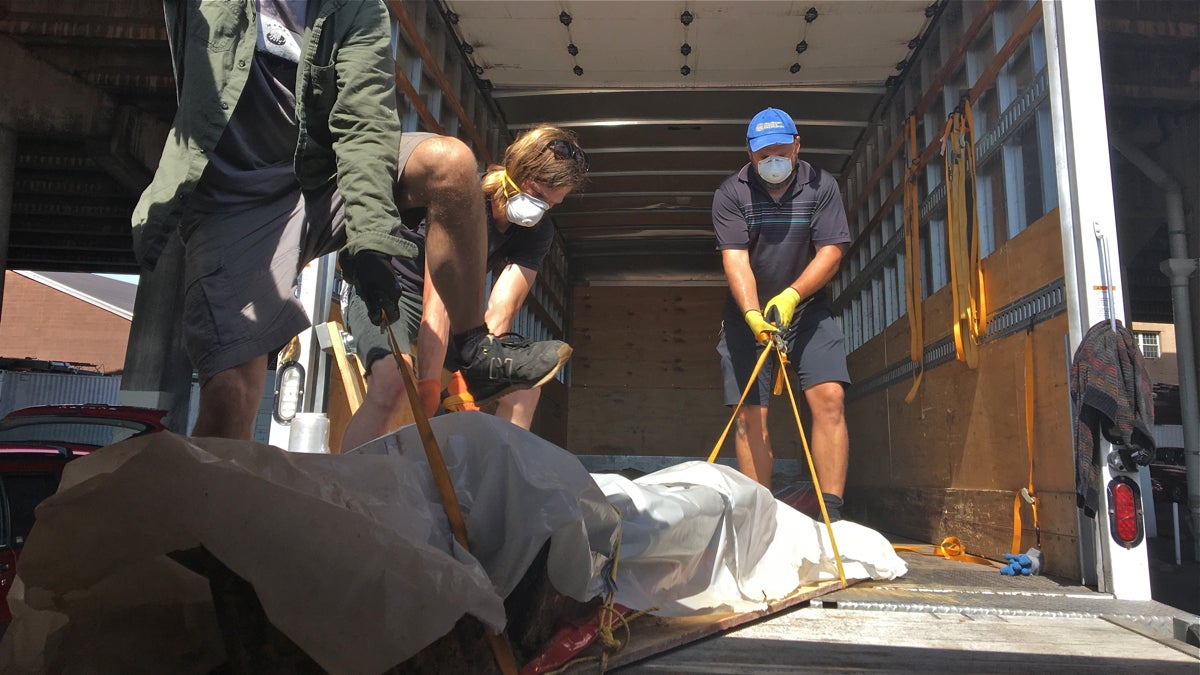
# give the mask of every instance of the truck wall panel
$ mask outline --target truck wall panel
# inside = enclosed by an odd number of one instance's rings
[[[953,295],[950,286],[946,285],[927,297],[923,304],[923,332],[924,342],[927,346],[947,336],[952,334],[953,303]],[[906,318],[902,317],[900,321],[906,322]]]
[[[724,287],[584,287],[575,291],[571,343],[575,350],[571,364],[573,388],[583,386],[650,388],[720,388],[721,380],[716,347],[722,304],[727,293]]]
[[[656,455],[707,458],[729,414],[721,403],[719,390],[677,389],[640,387],[576,386],[571,389],[568,449],[577,454],[616,455]]]
[[[903,397],[909,389],[908,380],[891,388],[889,400],[893,402],[890,415],[891,437],[891,473],[888,483],[916,487],[949,486],[952,482],[953,459],[963,440],[954,433],[961,433],[960,422],[964,404],[961,379],[942,373],[938,378],[932,370],[925,373],[918,396],[909,404],[904,403]],[[869,448],[863,453],[858,452],[851,433],[852,455],[870,454]],[[955,368],[957,364],[945,364],[940,370]],[[856,426],[857,420],[849,419],[847,423]],[[852,474],[847,480],[855,481]]]
[[[567,388],[561,381],[553,380],[542,387],[538,405],[531,426],[531,431],[541,437],[564,448],[568,441],[567,435],[568,427],[568,397]]]
[[[891,423],[894,405],[887,400],[887,391],[879,396],[848,403],[846,407],[846,415],[851,447],[847,477],[852,477],[855,484],[865,486],[885,486],[891,483],[892,465],[895,459],[890,438],[895,426]]]
[[[598,286],[576,288],[573,300],[574,311],[571,343],[574,349],[568,410],[567,448],[577,454],[632,455],[674,455],[706,458],[733,412],[722,403],[720,368],[716,348],[721,309],[728,290],[725,286],[651,287],[619,287]],[[776,458],[804,460],[794,417],[784,396],[773,399],[769,425]],[[732,429],[719,456],[733,458]],[[810,427],[806,416],[804,420],[806,433]]]
[[[573,346],[583,353],[572,357],[573,382],[578,386],[627,387],[706,389],[721,388],[721,376],[715,336],[706,349],[680,349],[639,347],[620,343],[621,337],[615,332],[604,331],[599,333],[583,334],[577,333]],[[576,345],[598,341],[608,343],[600,350],[579,350]]]
[[[1059,226],[1058,209],[1054,209],[1028,227],[986,258],[983,262],[988,294],[987,300],[989,313],[1040,288],[1046,284],[1063,276],[1063,251]]]
[[[911,357],[909,324],[906,318],[902,316],[880,335],[872,340],[881,342],[881,352],[878,356],[875,367],[862,375],[867,375],[887,367],[890,364],[902,361]],[[857,350],[849,361],[851,368],[857,368]],[[853,376],[856,370],[851,370]]]
[[[850,487],[846,503],[854,508],[850,515],[857,519],[865,502],[869,518],[862,519],[876,529],[922,542],[938,544],[947,537],[956,537],[970,553],[996,559],[1011,548],[1013,531],[1012,510],[1013,493],[1006,490],[894,487],[867,489]],[[1040,550],[1044,553],[1047,567],[1053,574],[1076,579],[1079,574],[1074,493],[1039,492]],[[1022,553],[1037,543],[1030,509],[1026,505],[1022,509],[1022,536],[1019,549]]]
[[[974,552],[997,558],[1011,546],[1013,494],[1028,482],[1029,468],[1025,437],[1025,332],[989,337],[979,348],[979,365],[975,370],[956,360],[928,368],[913,403],[904,403],[913,381],[906,377],[864,397],[852,399],[846,408],[851,440],[848,500],[856,516],[876,528],[937,544],[944,536],[956,536]],[[1039,497],[1044,547],[1053,547],[1058,553],[1047,561],[1058,574],[1076,574],[1078,565],[1074,495],[1074,467],[1068,387],[1068,360],[1065,352],[1066,314],[1059,314],[1034,325],[1034,487]],[[988,257],[985,263],[989,314],[1062,277],[1062,251],[1056,212],[1050,212]],[[850,356],[851,373],[861,381],[909,359],[907,314]],[[950,335],[951,289],[941,288],[923,303],[926,346]],[[1023,515],[1031,546],[1032,520],[1027,506]]]

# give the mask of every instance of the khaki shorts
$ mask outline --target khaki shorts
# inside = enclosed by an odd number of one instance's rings
[[[321,193],[301,193],[298,184],[296,192],[269,203],[234,212],[186,212],[182,224],[185,249],[185,290],[183,328],[185,347],[202,383],[222,371],[276,350],[311,325],[304,308],[296,296],[298,274],[308,262],[340,248],[345,241],[343,200],[333,184]]]

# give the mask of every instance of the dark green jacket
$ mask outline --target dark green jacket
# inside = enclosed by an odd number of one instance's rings
[[[298,135],[294,166],[302,188],[311,189],[335,180],[345,201],[349,252],[368,249],[405,257],[416,255],[414,246],[390,234],[400,221],[393,196],[401,129],[396,107],[390,23],[382,0],[309,0],[296,89]],[[136,255],[143,265],[152,269],[169,237],[179,225],[185,200],[194,190],[230,118],[246,84],[258,31],[255,0],[164,0],[166,20],[178,91],[178,109],[153,181],[140,198],[132,219]]]

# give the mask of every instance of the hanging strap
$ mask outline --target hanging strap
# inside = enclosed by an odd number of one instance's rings
[[[986,314],[977,211],[973,119],[969,101],[964,100],[959,108],[949,115],[943,136],[943,148],[945,172],[947,225],[954,313],[953,332],[957,359],[976,369],[978,363],[978,345],[986,328],[985,318]]]
[[[785,370],[786,358],[782,351],[776,345],[775,350],[779,358],[781,375],[783,380],[802,444],[820,509],[831,544],[842,589],[848,586],[840,554],[836,542],[820,485],[812,454],[802,423],[793,389]]]
[[[1025,345],[1025,431],[1029,471],[1027,486],[1015,493],[1013,503],[1013,535],[1011,551],[1014,555],[1020,553],[1022,529],[1021,506],[1023,501],[1030,505],[1035,536],[1035,547],[1041,548],[1037,498],[1034,489],[1034,461],[1033,438],[1035,409],[1034,404],[1034,390],[1033,329],[1032,319],[1029,328],[1026,332]]]
[[[907,119],[906,128],[907,144],[909,161],[905,171],[903,198],[903,223],[905,235],[906,275],[906,298],[908,307],[910,336],[910,358],[913,365],[914,383],[905,398],[905,403],[912,403],[923,379],[924,368],[923,357],[924,353],[923,314],[921,282],[921,251],[919,238],[920,226],[919,201],[917,182],[919,178],[919,158],[916,140],[916,116],[911,116]]]
[[[969,149],[966,155],[968,168],[967,183],[967,192],[970,198],[969,211],[972,224],[968,230],[971,244],[970,255],[972,263],[971,276],[974,285],[971,321],[974,339],[979,343],[987,333],[987,312],[986,287],[981,248],[981,238],[978,217],[978,208],[976,162],[973,113],[970,100],[963,102],[967,128],[966,136]]]
[[[739,400],[734,409],[729,421],[717,440],[707,460],[708,463],[714,463],[725,440],[746,398],[751,387],[755,385],[758,376],[766,360],[771,355],[771,350],[765,346],[751,374]]]

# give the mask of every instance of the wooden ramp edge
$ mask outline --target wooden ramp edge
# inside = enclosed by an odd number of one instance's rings
[[[841,581],[836,579],[817,584],[800,586],[790,596],[768,604],[766,608],[748,612],[728,612],[689,617],[661,617],[650,615],[639,617],[629,624],[629,641],[622,650],[609,656],[607,668],[613,669],[630,664],[796,606],[813,599],[842,589]],[[564,675],[577,675],[596,672],[596,662],[592,660],[571,667],[564,671]],[[599,657],[601,652],[599,645],[595,642],[576,657]],[[613,635],[621,640],[625,640],[624,629],[616,628]],[[855,584],[858,580],[847,580],[848,586]]]

